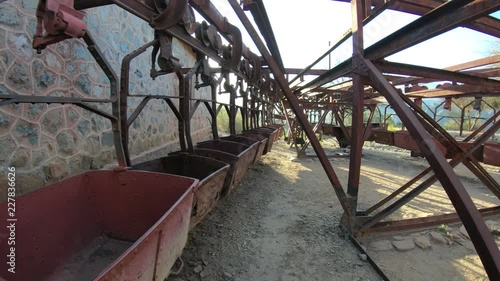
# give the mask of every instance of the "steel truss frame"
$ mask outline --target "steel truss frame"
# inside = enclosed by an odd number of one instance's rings
[[[496,1],[485,0],[469,1],[452,1],[433,6],[437,1],[418,1],[430,3],[429,8],[419,10],[424,16],[365,50],[363,46],[363,25],[388,7],[397,7],[399,1],[386,1],[372,9],[372,4],[379,1],[351,0],[353,24],[350,32],[314,63],[299,73],[290,83],[285,78],[285,74],[271,55],[263,42],[236,0],[228,0],[264,57],[279,84],[290,108],[295,114],[296,120],[302,127],[317,155],[330,181],[345,212],[341,222],[346,229],[355,235],[361,235],[371,230],[384,231],[382,226],[391,225],[392,230],[408,229],[412,226],[451,220],[452,215],[423,220],[401,221],[394,223],[380,222],[387,211],[393,211],[391,207],[402,206],[435,181],[439,180],[468,232],[488,275],[491,280],[500,279],[500,252],[482,217],[482,214],[496,214],[499,208],[494,208],[478,211],[453,169],[458,163],[464,163],[495,195],[499,195],[498,184],[471,155],[482,144],[499,129],[497,122],[472,143],[469,150],[463,149],[443,128],[390,83],[382,71],[400,72],[418,77],[456,81],[479,87],[483,90],[496,92],[500,90],[499,81],[472,73],[466,74],[451,70],[441,70],[390,63],[380,60],[390,55],[450,30],[460,25],[471,26],[477,30],[497,36],[500,25],[496,19],[486,16],[500,8],[500,4]],[[384,210],[372,216],[368,215],[383,203],[378,204],[366,212],[358,211],[357,205],[364,129],[363,116],[366,86],[370,86],[386,99],[401,119],[429,163],[430,167],[416,178],[421,178],[432,170],[435,174],[419,186]],[[347,193],[342,187],[305,114],[298,97],[315,90],[338,78],[347,76],[351,77],[352,122],[350,163]],[[290,84],[294,82],[301,76],[311,71],[311,67],[340,45],[351,34],[353,38],[353,57],[333,68],[324,72],[311,82],[292,91]],[[452,160],[448,163],[443,155],[436,147],[433,137],[454,151]],[[403,187],[407,188],[419,179],[413,179]],[[388,202],[399,193],[396,192],[383,201]],[[412,3],[402,1],[406,8]],[[485,28],[485,22],[494,24]]]
[[[322,166],[344,211],[341,225],[355,236],[387,230],[397,230],[460,219],[465,227],[491,280],[500,280],[500,252],[481,216],[499,213],[500,207],[478,210],[452,168],[460,163],[464,163],[496,196],[500,197],[500,186],[471,155],[497,130],[500,122],[495,122],[498,113],[488,123],[493,124],[488,129],[486,124],[467,139],[468,149],[462,146],[407,96],[396,90],[395,85],[428,80],[449,80],[465,85],[455,85],[454,92],[440,93],[440,96],[458,96],[457,92],[478,95],[499,95],[500,82],[491,78],[498,74],[498,70],[488,72],[476,71],[457,71],[469,69],[468,64],[442,70],[385,62],[386,57],[457,27],[464,26],[500,38],[500,21],[487,15],[500,9],[498,0],[427,0],[417,1],[395,0],[342,0],[352,5],[352,28],[321,57],[289,81],[263,4],[261,0],[244,0],[244,8],[251,11],[267,44],[262,39],[237,0],[227,0],[260,51],[262,58],[251,52],[241,41],[241,33],[223,17],[209,0],[172,0],[164,11],[154,10],[154,1],[120,0],[75,0],[73,8],[77,10],[115,4],[144,20],[163,36],[176,37],[200,54],[195,68],[172,69],[183,83],[178,97],[141,96],[143,100],[131,116],[127,118],[127,96],[131,96],[124,86],[118,94],[117,76],[113,72],[88,33],[82,35],[90,51],[111,81],[111,99],[103,100],[48,97],[2,96],[0,105],[25,102],[60,103],[75,104],[107,118],[112,121],[119,166],[130,166],[126,141],[127,129],[149,100],[156,98],[165,99],[178,119],[183,150],[192,146],[189,133],[189,121],[193,113],[201,103],[205,104],[213,120],[223,107],[230,114],[232,134],[238,108],[235,103],[238,85],[226,85],[231,98],[230,105],[216,104],[214,97],[209,100],[192,100],[189,93],[191,76],[197,74],[202,60],[207,56],[222,65],[221,76],[231,72],[247,83],[250,89],[239,91],[245,102],[241,109],[246,129],[267,124],[274,117],[273,112],[276,104],[289,124],[293,121],[287,109],[291,109],[295,116],[294,120],[302,127]],[[385,98],[400,118],[431,166],[385,199],[365,211],[358,210],[358,195],[360,187],[361,153],[367,128],[362,119],[367,100],[379,96]],[[345,190],[322,147],[304,111],[308,106],[333,112],[351,142],[348,184]],[[380,222],[388,215],[422,192],[438,179],[457,212],[456,217],[449,215],[439,217],[393,222]],[[418,19],[366,49],[363,43],[363,27],[386,9],[395,9],[421,15]],[[178,26],[187,7],[196,9],[231,44],[230,55],[223,56]],[[347,40],[351,35],[353,39],[353,57],[330,69],[315,72],[312,67]],[[155,44],[154,40],[125,58],[122,68],[122,85],[128,85],[128,64],[132,58]],[[35,39],[39,48],[79,34],[75,32]],[[431,172],[435,173],[408,193],[381,211],[371,214]],[[344,113],[338,114],[343,107],[349,107],[352,115],[352,128],[350,133],[342,122]],[[317,74],[317,78],[301,86],[291,88],[291,84],[305,74]],[[112,115],[87,105],[93,102],[107,102],[112,104]],[[435,139],[451,151],[452,159],[449,163],[436,146]],[[326,98],[317,100],[317,105],[304,98],[312,91],[323,93]],[[351,77],[350,81],[338,83],[332,87],[323,86],[341,77]],[[382,72],[415,76],[408,78],[386,75]],[[172,103],[172,98],[180,98],[179,110]],[[411,93],[416,98],[431,96],[424,93]],[[485,129],[473,142],[469,142]],[[274,79],[270,79],[269,72],[273,73]],[[244,69],[245,64],[254,68]],[[287,70],[294,74],[298,70]],[[263,70],[267,70],[267,80]],[[211,84],[214,94],[215,84]]]

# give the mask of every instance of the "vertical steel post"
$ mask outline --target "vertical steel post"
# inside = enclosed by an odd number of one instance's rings
[[[352,26],[353,40],[353,71],[352,75],[353,83],[353,97],[352,120],[351,145],[347,191],[349,206],[351,214],[356,214],[358,197],[361,163],[361,158],[363,142],[363,123],[364,101],[364,89],[362,65],[360,63],[364,55],[363,38],[363,21],[365,12],[363,0],[351,0],[353,28]]]
[[[124,145],[125,140],[123,138],[123,115],[126,119],[126,109],[122,105],[122,101],[118,89],[118,79],[116,74],[100,49],[95,43],[95,41],[89,32],[86,32],[83,38],[89,51],[101,68],[109,80],[110,92],[110,99],[116,100],[112,104],[112,115],[117,118],[115,120],[111,119],[114,142],[118,165],[122,167],[128,166],[130,163],[128,150]]]
[[[216,102],[217,96],[217,85],[215,81],[214,81],[210,84],[211,92],[211,98],[212,100],[211,105],[212,109],[215,114],[216,115],[212,117],[211,128],[212,126],[212,135],[214,140],[216,140],[219,138],[218,134],[217,115],[217,100]]]

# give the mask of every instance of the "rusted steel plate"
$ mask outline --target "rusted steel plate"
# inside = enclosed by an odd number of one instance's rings
[[[283,131],[283,127],[279,125],[268,125],[261,128],[268,128],[274,130],[275,133],[274,138],[275,143],[278,140],[281,135]]]
[[[323,133],[329,135],[331,135],[335,137],[339,143],[340,147],[344,148],[349,146],[350,145],[350,141],[349,140],[345,135],[341,127],[339,126],[332,125],[328,125],[324,124],[323,126],[322,124]]]
[[[419,154],[420,152],[419,146],[417,144],[410,134],[406,131],[398,131],[394,132],[394,146],[409,150],[410,150],[416,154]],[[435,144],[433,148],[440,152],[442,153],[440,154],[446,155],[447,151],[447,150],[439,141],[434,138],[432,138]]]
[[[241,162],[238,161],[239,157],[236,155],[225,152],[218,150],[199,148],[194,148],[194,154],[206,157],[220,161],[225,163],[229,165],[229,168],[221,192],[221,196],[223,197],[227,196],[232,187],[236,185],[236,171]]]
[[[265,136],[261,134],[256,133],[242,132],[242,134],[240,135],[258,140],[263,144],[262,151],[261,155],[264,155],[266,152],[266,148],[268,141],[268,137]]]
[[[257,134],[265,136],[268,140],[268,141],[264,150],[263,155],[264,155],[271,151],[274,142],[275,134],[276,133],[274,130],[267,128],[256,128],[258,129],[253,129],[248,131],[244,131],[243,133],[244,135],[251,134]]]
[[[1,245],[1,268],[0,277],[10,281],[44,280],[162,280],[167,277],[170,269],[182,251],[186,243],[193,197],[192,188],[198,184],[197,179],[164,174],[130,171],[91,171],[69,178],[20,197],[16,198],[16,274],[12,274],[7,271],[7,242],[5,238],[9,235],[6,228],[0,229]],[[3,221],[7,220],[7,212],[1,212],[0,217]],[[153,277],[156,264],[162,268]],[[7,209],[7,203],[1,203],[1,209]]]
[[[194,189],[193,209],[191,215],[190,228],[196,226],[216,205],[220,197],[228,171],[230,167],[229,164],[206,157],[194,155],[182,154],[177,154],[133,165],[131,169],[179,175],[198,179],[199,183]]]
[[[375,142],[383,144],[392,145],[394,145],[394,132],[389,131],[382,129],[373,129],[373,135]]]
[[[229,188],[230,189],[223,190],[223,196],[229,194],[242,180],[246,172],[249,167],[253,162],[256,154],[257,149],[257,145],[248,146],[246,144],[229,141],[221,140],[212,140],[210,141],[201,142],[196,145],[195,150],[200,149],[205,149],[216,150],[230,154],[232,154],[238,158],[234,164],[234,170],[233,181]]]
[[[477,150],[473,152],[472,156],[477,160],[481,162],[483,162],[484,161],[483,156],[483,147],[485,146],[480,146]],[[465,151],[466,151],[470,150],[473,146],[474,144],[472,143],[458,142],[459,146]],[[452,155],[451,151],[447,151],[446,158],[450,159],[454,157],[454,155]]]
[[[410,134],[406,131],[396,131],[392,134],[394,134],[394,146],[405,149],[413,151],[418,151],[419,147],[412,138]]]
[[[495,142],[486,142],[483,147],[483,163],[496,166],[500,166],[500,144]]]
[[[256,153],[253,161],[252,164],[256,164],[261,157],[265,148],[267,141],[267,139],[259,140],[258,139],[247,136],[241,135],[232,135],[225,137],[224,137],[220,139],[225,140],[242,143],[249,145],[256,145],[257,147]]]

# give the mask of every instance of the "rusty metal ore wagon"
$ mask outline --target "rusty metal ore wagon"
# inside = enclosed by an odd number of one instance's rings
[[[193,189],[198,183],[197,179],[157,173],[129,171],[122,170],[95,171],[87,172],[50,185],[29,194],[16,198],[17,213],[16,232],[16,274],[7,273],[7,244],[1,247],[1,277],[10,281],[45,280],[70,280],[74,281],[103,280],[142,280],[146,281],[161,280],[167,277],[173,264],[181,254],[187,240],[193,197]],[[0,235],[6,238],[8,229],[1,228]],[[6,212],[1,212],[0,219],[7,221]],[[6,209],[6,203],[1,203],[0,208]]]

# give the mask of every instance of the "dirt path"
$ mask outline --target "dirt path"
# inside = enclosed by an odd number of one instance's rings
[[[249,170],[242,184],[228,197],[220,202],[213,212],[192,231],[183,256],[186,265],[180,276],[175,277],[171,276],[168,281],[193,280],[291,281],[300,280],[382,280],[368,262],[360,260],[357,249],[346,239],[337,226],[342,209],[334,203],[334,195],[322,169],[312,171],[301,162],[294,162],[289,159],[293,154],[284,143],[277,143],[270,154],[263,157],[260,164],[253,167]]]
[[[215,209],[191,234],[183,256],[186,265],[180,276],[171,276],[168,281],[223,280],[287,281],[302,280],[382,280],[369,264],[358,257],[359,253],[338,227],[342,210],[319,162],[314,159],[295,159],[295,151],[282,142],[275,144],[271,153],[263,157],[260,163],[249,170],[242,184],[227,198],[221,201]],[[471,243],[456,225],[409,233],[367,237],[362,241],[370,254],[392,280],[458,280],[487,280],[480,261]],[[365,209],[378,201],[427,167],[424,159],[410,157],[408,152],[384,146],[367,144],[362,161],[363,165],[361,175],[359,209]],[[391,215],[391,219],[411,218],[446,213],[454,210],[438,182],[419,197]],[[458,166],[456,170],[478,207],[490,207],[500,203],[466,168]],[[344,186],[347,182],[348,168],[348,152],[325,141],[330,160]],[[500,177],[498,167],[485,166],[487,170],[499,181]],[[429,248],[421,249],[414,240],[423,240]],[[490,225],[500,233],[500,224],[490,220]],[[394,246],[406,243],[408,249]],[[432,238],[431,234],[443,237]]]

